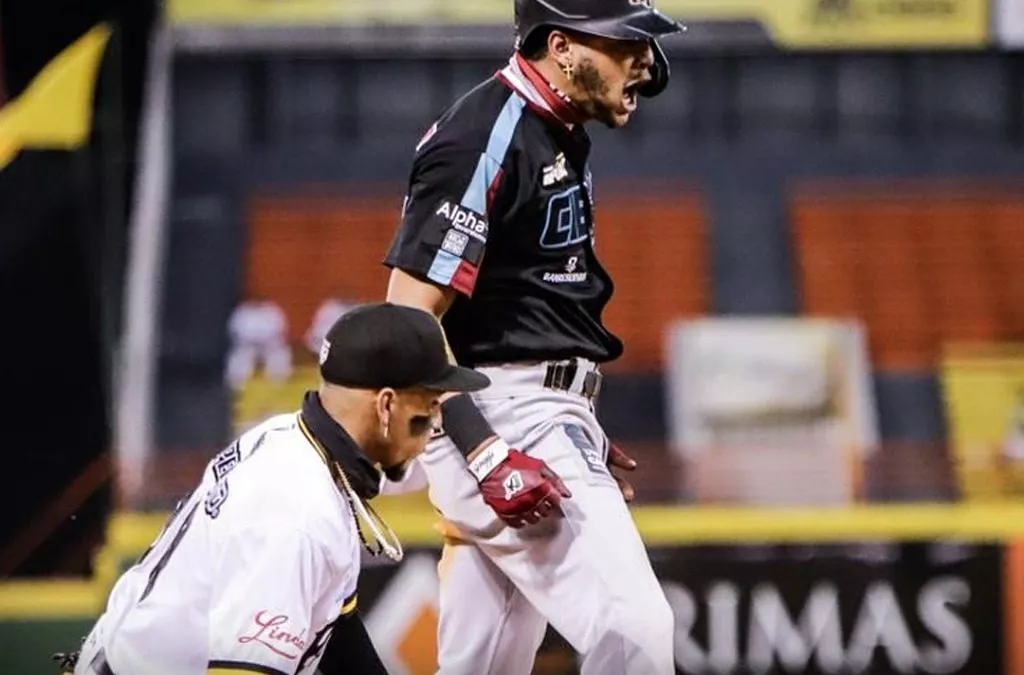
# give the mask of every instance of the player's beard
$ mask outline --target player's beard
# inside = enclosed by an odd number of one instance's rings
[[[592,60],[584,57],[577,63],[573,73],[572,81],[577,91],[581,92],[583,96],[581,101],[576,102],[577,106],[585,113],[587,117],[601,123],[610,128],[615,128],[619,126],[615,118],[615,114],[611,107],[606,103],[611,88]]]
[[[389,467],[382,467],[383,473],[388,480],[395,483],[400,482],[404,479],[408,466],[409,462],[403,462],[397,465]]]

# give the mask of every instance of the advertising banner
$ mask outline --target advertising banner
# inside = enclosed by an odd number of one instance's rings
[[[1011,566],[1002,544],[852,542],[848,544],[686,546],[651,549],[652,562],[676,618],[675,653],[678,674],[725,675],[763,673],[794,675],[1021,674],[1006,626],[1019,624],[1012,571],[1021,572],[1020,566]],[[359,599],[369,630],[393,675],[428,675],[434,673],[436,654],[437,589],[436,550],[417,550],[399,566],[371,567],[364,572]],[[568,675],[578,673],[574,651],[550,628],[533,675]]]
[[[950,543],[892,544],[852,543],[848,545],[747,546],[668,549],[655,553],[656,568],[676,617],[676,660],[680,673],[749,673],[812,674],[1003,673],[1004,669],[1002,612],[1003,564],[1000,546]]]
[[[674,652],[677,675],[1024,675],[1024,563],[1024,547],[1013,533],[1020,530],[1021,512],[1005,506],[1002,517],[991,507],[965,506],[938,521],[930,516],[916,528],[893,506],[882,520],[834,525],[817,537],[790,536],[799,526],[783,532],[763,510],[729,539],[722,530],[713,540],[698,536],[650,537],[651,519],[638,516],[638,526],[645,533],[651,560],[675,619]],[[159,518],[130,517],[140,527],[129,537],[126,522],[111,532],[109,560],[96,566],[112,568],[78,599],[90,596],[91,609],[74,602],[67,582],[35,582],[23,588],[0,587],[0,654],[5,654],[5,672],[34,675],[53,672],[48,655],[78,643],[98,614],[117,573],[129,567],[159,527]],[[359,611],[391,675],[435,675],[439,608],[439,549],[433,538],[407,536],[406,558],[398,565],[365,557],[359,584]],[[577,655],[561,635],[549,627],[531,675],[579,675]],[[959,533],[958,537],[937,534],[941,529]],[[702,518],[694,512],[685,521]],[[990,523],[1005,520],[999,528]]]
[[[944,358],[941,375],[950,436],[961,493],[965,499],[1003,499],[1024,496],[1024,343],[973,347],[959,347],[949,350]]]
[[[669,402],[668,424],[672,448],[686,464],[687,492],[704,502],[779,503],[846,503],[861,498],[863,461],[874,452],[880,439],[865,342],[861,327],[854,322],[781,318],[747,319],[717,318],[677,322],[668,334],[666,385]]]
[[[988,0],[656,0],[657,8],[687,23],[691,31],[677,43],[738,44],[761,41],[791,48],[822,48],[981,47],[989,40]],[[512,3],[471,0],[380,0],[372,3],[356,0],[169,0],[167,14],[173,23],[183,26],[360,26],[368,28],[383,26],[484,26],[504,29],[493,34],[497,40],[512,42],[506,27],[512,24]]]
[[[694,23],[755,22],[764,29],[773,43],[790,48],[845,48],[982,47],[988,40],[988,0],[663,0],[657,5],[663,10]]]

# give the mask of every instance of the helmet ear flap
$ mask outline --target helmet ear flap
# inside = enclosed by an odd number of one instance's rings
[[[649,70],[652,79],[637,89],[637,93],[642,96],[648,98],[652,98],[657,96],[665,90],[669,82],[670,76],[670,68],[668,59],[663,49],[656,40],[651,40],[651,46],[654,58],[654,62]]]

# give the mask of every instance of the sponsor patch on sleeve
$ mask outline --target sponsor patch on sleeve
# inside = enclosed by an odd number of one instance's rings
[[[485,216],[477,212],[451,200],[444,200],[435,211],[435,216],[444,220],[455,230],[474,238],[482,242],[486,242],[489,229],[488,222]]]
[[[435,221],[439,227],[433,228],[425,243],[437,247],[426,276],[435,283],[450,287],[466,295],[472,295],[485,250],[488,232],[488,224],[484,216],[451,200],[444,200],[435,210]]]
[[[441,249],[455,256],[462,257],[470,240],[469,235],[453,229],[447,231],[441,245]]]

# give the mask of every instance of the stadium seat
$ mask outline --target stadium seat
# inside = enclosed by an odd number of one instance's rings
[[[986,187],[917,181],[902,183],[866,181],[804,185],[791,196],[791,218],[803,312],[810,315],[859,317],[868,328],[872,358],[878,368],[892,370],[927,370],[935,367],[945,344],[960,342],[988,342],[1021,336],[1024,331],[1024,282],[1015,270],[1024,250],[1024,199],[1011,187]]]
[[[615,189],[603,188],[595,215],[598,223],[596,245],[603,264],[615,278],[615,294],[605,313],[607,324],[625,341],[626,349],[622,358],[606,368],[606,372],[659,372],[664,362],[665,331],[670,323],[681,318],[701,316],[710,310],[709,254],[704,210],[700,197],[691,191],[669,186],[646,192],[628,192],[623,185]]]

